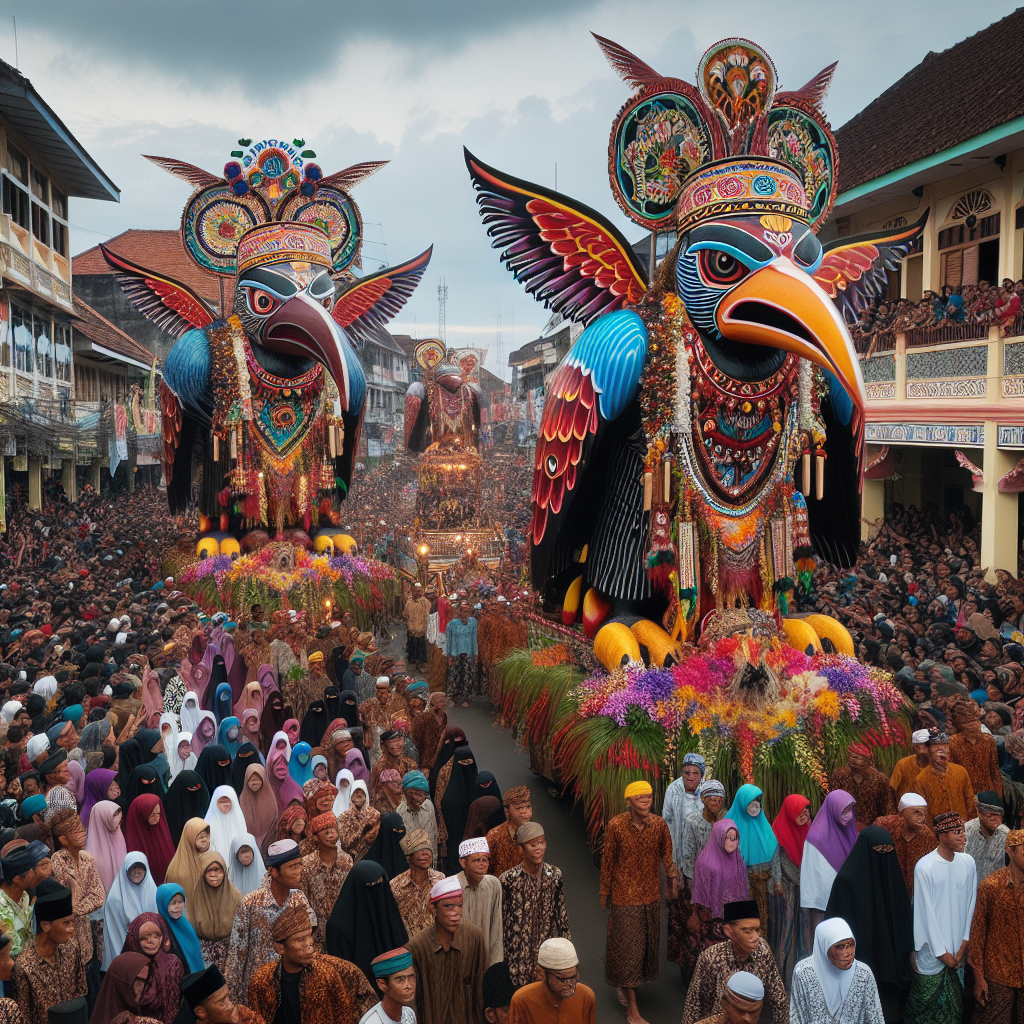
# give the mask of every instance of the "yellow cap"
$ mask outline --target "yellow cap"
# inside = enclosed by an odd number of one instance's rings
[[[626,788],[624,794],[626,799],[645,795],[649,795],[653,793],[653,789],[650,783],[645,780],[641,780],[630,783]]]

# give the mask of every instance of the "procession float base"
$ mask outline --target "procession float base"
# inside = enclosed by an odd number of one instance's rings
[[[351,555],[336,555],[308,551],[305,547],[285,541],[268,543],[252,553],[236,557],[220,554],[186,562],[173,556],[165,562],[164,572],[175,576],[177,586],[209,614],[222,610],[233,618],[246,617],[253,605],[261,605],[266,615],[282,609],[302,611],[316,624],[339,619],[347,611],[352,612],[360,629],[369,629],[382,610],[394,606],[400,583],[389,565]]]
[[[529,748],[533,770],[566,787],[582,803],[592,839],[599,834],[607,820],[626,809],[623,794],[628,783],[645,778],[654,788],[658,807],[668,784],[680,774],[684,754],[694,751],[705,757],[707,776],[721,780],[730,794],[747,781],[763,789],[766,813],[774,817],[788,793],[803,793],[817,809],[828,790],[828,778],[853,741],[865,742],[873,751],[877,768],[887,772],[910,751],[907,701],[888,673],[841,653],[805,652],[788,645],[771,626],[717,637],[709,631],[698,645],[685,645],[680,662],[668,668],[649,667],[638,661],[610,670],[600,667],[583,635],[533,617],[528,624],[529,646],[510,652],[500,663],[503,716]]]

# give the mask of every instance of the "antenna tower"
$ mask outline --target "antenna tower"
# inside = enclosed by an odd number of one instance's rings
[[[446,329],[446,303],[448,295],[448,289],[445,283],[445,279],[442,278],[437,290],[439,306],[438,323],[438,338],[447,348]]]

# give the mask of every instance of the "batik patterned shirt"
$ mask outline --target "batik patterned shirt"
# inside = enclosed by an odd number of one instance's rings
[[[80,850],[78,865],[68,851],[61,849],[54,853],[52,859],[53,877],[72,891],[72,903],[75,920],[75,931],[85,962],[90,962],[95,956],[90,915],[103,906],[106,894],[92,855]]]
[[[314,941],[319,949],[324,949],[326,922],[332,910],[346,878],[353,867],[353,860],[338,841],[337,848],[337,856],[333,865],[327,866],[321,860],[317,849],[302,858],[303,865],[300,886],[317,918],[317,926],[314,930]]]
[[[659,864],[665,867],[667,877],[674,878],[679,873],[673,858],[672,840],[668,827],[662,818],[653,814],[648,815],[642,828],[633,825],[631,812],[627,811],[611,819],[605,830],[600,877],[600,896],[610,898],[611,905],[620,906],[645,905],[661,900]]]
[[[434,916],[430,902],[430,892],[433,885],[445,877],[444,873],[433,869],[428,869],[426,879],[422,887],[417,886],[412,879],[410,869],[390,880],[391,889],[407,932],[410,937],[434,923]]]
[[[82,953],[76,939],[72,938],[56,947],[52,962],[43,959],[37,951],[34,941],[26,945],[15,961],[12,978],[14,997],[27,1024],[48,1024],[48,1008],[56,1004],[85,996],[88,990]]]
[[[505,872],[499,879],[502,887],[502,915],[504,955],[514,986],[519,987],[532,982],[540,944],[550,938],[571,938],[564,896],[563,880],[561,870],[544,862],[535,878],[521,864]]]
[[[858,831],[871,824],[878,818],[896,813],[897,808],[889,778],[873,767],[866,769],[857,782],[853,770],[847,766],[840,766],[834,770],[829,781],[830,790],[842,789],[856,799],[855,815]]]
[[[687,992],[682,1024],[693,1024],[720,1011],[722,993],[728,978],[736,971],[746,971],[758,977],[764,985],[765,993],[760,1024],[788,1024],[788,1005],[784,985],[768,943],[762,938],[753,953],[745,960],[738,960],[731,940],[714,944],[703,951],[698,958],[693,977]]]
[[[1009,830],[1005,824],[1000,824],[990,837],[986,837],[982,834],[980,820],[976,818],[966,823],[966,845],[965,852],[975,860],[979,883],[1005,866],[1005,845]]]

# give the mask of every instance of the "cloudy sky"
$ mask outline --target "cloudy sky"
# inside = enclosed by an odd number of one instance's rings
[[[588,31],[615,39],[664,74],[693,81],[698,60],[707,47],[724,36],[747,36],[765,47],[778,68],[781,88],[797,88],[834,59],[840,62],[826,106],[834,128],[842,124],[932,51],[944,49],[1011,12],[1013,1],[865,0],[835,4],[814,0],[695,2],[604,0],[331,0],[327,3],[239,0],[16,0],[0,7],[0,58],[15,63],[12,14],[16,16],[19,67],[121,190],[121,204],[73,200],[72,252],[77,253],[130,227],[176,227],[190,187],[143,160],[140,153],[175,156],[219,174],[238,138],[304,138],[326,174],[363,160],[389,159],[392,163],[354,191],[365,223],[364,269],[402,261],[435,244],[426,277],[391,329],[426,337],[437,333],[437,282],[447,279],[448,343],[489,346],[488,368],[497,371],[497,315],[501,316],[501,358],[536,335],[548,317],[500,265],[480,224],[461,148],[514,175],[553,187],[557,162],[558,189],[608,215],[632,241],[644,233],[620,214],[607,185],[607,140],[612,118],[631,92],[607,64]]]

